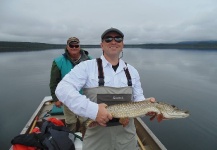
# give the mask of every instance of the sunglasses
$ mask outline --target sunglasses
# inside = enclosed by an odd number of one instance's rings
[[[111,37],[113,36],[108,36],[104,38],[104,41],[107,43],[111,42],[113,39],[118,43],[122,42],[123,40],[123,38],[119,36]]]
[[[75,45],[69,44],[69,47],[72,48],[77,48],[81,45]]]

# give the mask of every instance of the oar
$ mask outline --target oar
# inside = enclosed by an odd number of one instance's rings
[[[138,142],[142,150],[146,150],[146,149],[142,143],[139,137],[137,135],[138,141]]]
[[[37,122],[38,118],[38,117],[37,115],[33,123],[29,132],[30,133],[31,133]]]

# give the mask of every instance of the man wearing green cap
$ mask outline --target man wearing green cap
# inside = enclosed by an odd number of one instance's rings
[[[83,142],[83,150],[134,150],[138,149],[137,145],[136,130],[133,119],[129,119],[125,124],[120,124],[118,119],[113,119],[111,114],[106,110],[106,106],[119,103],[134,101],[140,101],[145,99],[141,85],[140,78],[137,70],[131,65],[126,63],[121,59],[124,45],[123,41],[124,35],[121,31],[115,28],[108,28],[101,36],[101,46],[103,53],[100,58],[85,61],[76,66],[71,72],[65,76],[56,89],[56,95],[61,101],[77,114],[94,120],[100,125],[86,129]],[[78,91],[83,88],[84,95],[80,95]],[[153,97],[150,101],[156,101]]]
[[[51,95],[53,99],[55,102],[56,107],[60,107],[62,106],[62,102],[56,97],[55,92],[56,88],[58,84],[61,80],[67,73],[71,71],[72,68],[81,62],[87,60],[91,59],[91,58],[88,53],[88,52],[80,48],[80,43],[79,39],[75,37],[72,37],[67,40],[67,45],[65,49],[65,53],[59,57],[55,58],[52,65],[50,79],[50,89]],[[64,114],[65,118],[66,125],[70,130],[75,132],[78,128],[76,125],[78,120],[82,123],[84,118],[78,117],[65,105],[63,105]]]

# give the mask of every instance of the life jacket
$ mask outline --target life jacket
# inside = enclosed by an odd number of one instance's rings
[[[59,57],[55,58],[54,60],[57,66],[61,72],[61,79],[68,73],[70,72],[72,68],[75,68],[73,67],[77,64],[73,64],[68,57],[69,57],[67,53],[67,50],[66,53],[65,53]],[[81,50],[81,57],[79,62],[87,60],[91,60],[93,58],[87,54],[90,54],[87,51],[83,50]]]
[[[36,147],[32,147],[19,144],[15,144],[14,146],[13,144],[13,148],[12,146],[13,150],[37,150],[37,148]]]
[[[19,135],[13,138],[11,142],[11,143],[13,146],[13,150],[29,150],[38,148],[42,150],[45,150],[46,147],[39,141],[42,141],[42,134],[40,133],[36,134],[38,133],[31,133],[29,134],[25,134]]]
[[[48,118],[47,121],[49,121],[53,123],[54,125],[59,126],[64,126],[64,123],[60,120],[56,118],[52,117],[50,118]]]

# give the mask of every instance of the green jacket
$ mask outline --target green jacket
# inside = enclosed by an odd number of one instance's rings
[[[57,101],[58,99],[55,94],[55,91],[58,84],[65,75],[70,72],[73,67],[78,64],[82,61],[88,60],[92,59],[91,55],[90,57],[88,51],[81,49],[80,54],[81,52],[81,57],[78,61],[74,61],[70,58],[68,53],[66,49],[65,52],[65,53],[59,57],[55,58],[52,64],[50,78],[50,85],[49,83],[51,95],[54,101]]]

